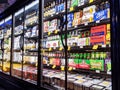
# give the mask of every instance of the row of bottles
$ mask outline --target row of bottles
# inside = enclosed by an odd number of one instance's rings
[[[110,52],[90,52],[92,53],[88,52],[90,53],[87,52],[85,53],[68,53],[68,58],[72,58],[75,59],[73,58],[87,59],[110,59],[111,55],[110,56]],[[47,52],[43,53],[43,56],[51,57],[64,58],[65,56],[64,52],[58,52],[60,53],[56,52]]]

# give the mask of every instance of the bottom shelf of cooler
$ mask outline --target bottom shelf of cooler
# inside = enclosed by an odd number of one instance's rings
[[[22,70],[22,66],[21,68],[20,64],[16,64],[15,67],[17,67],[12,70],[12,75],[18,78],[22,78],[23,76],[23,80],[27,81],[28,82],[33,84],[37,84],[37,68],[35,67],[30,66],[26,65],[23,66],[23,72]],[[22,76],[22,74],[23,74],[23,75]]]
[[[67,76],[68,78],[67,85],[68,83],[67,89],[70,90],[111,90],[111,80],[110,78],[106,78],[99,76],[92,75],[86,74],[70,73],[69,72]],[[62,90],[64,90],[65,86],[65,75],[63,71],[54,70],[50,70],[46,69],[43,72],[43,84],[45,88],[47,84],[48,87],[48,85],[55,88]]]

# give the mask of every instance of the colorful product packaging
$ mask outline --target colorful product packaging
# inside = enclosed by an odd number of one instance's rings
[[[108,14],[108,10],[106,9],[98,12],[96,12],[94,14],[94,21],[102,20],[105,19],[109,18]]]
[[[74,19],[78,19],[82,17],[83,16],[83,12],[81,11],[77,12],[75,12],[74,15]]]
[[[71,6],[73,7],[78,6],[78,0],[72,0]]]
[[[107,32],[106,28],[107,29],[106,25],[99,25],[101,26],[96,26],[91,28],[91,36],[97,36],[102,35],[106,35],[106,30]]]
[[[111,59],[105,59],[105,71],[109,71],[107,72],[111,71]]]
[[[96,6],[94,5],[87,7],[83,9],[83,15],[94,14],[96,11]]]
[[[76,67],[76,65],[74,61],[74,59],[68,59],[68,66],[72,67]]]
[[[90,45],[90,37],[86,37],[88,38],[79,38],[77,44],[79,46],[83,46]]]
[[[54,65],[60,66],[60,61],[62,61],[58,58],[54,58],[53,62],[53,66]]]
[[[90,69],[93,70],[97,70],[104,71],[104,60],[92,60],[91,58],[90,63]]]
[[[48,57],[43,57],[43,64],[48,64]]]
[[[79,59],[74,59],[74,63],[77,65],[74,67],[79,68]]]
[[[110,24],[107,24],[107,29],[106,40],[106,44],[109,45],[110,43],[110,39],[111,41],[110,37],[111,39],[110,30]]]
[[[82,19],[80,18],[78,19],[74,19],[72,23],[72,26],[76,26],[81,24],[82,23]]]
[[[93,45],[97,45],[95,44],[99,45],[103,45],[106,44],[106,37],[103,35],[99,36],[94,36],[90,37],[90,44]]]
[[[90,61],[88,60],[79,59],[78,62],[79,63],[78,67],[84,69],[90,69]]]
[[[44,22],[44,32],[48,32],[49,25],[49,21],[45,21],[47,22]]]

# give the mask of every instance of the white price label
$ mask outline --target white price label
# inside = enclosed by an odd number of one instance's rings
[[[53,17],[53,15],[50,16]]]
[[[76,70],[76,68],[73,68],[73,70]]]
[[[80,48],[83,48],[83,46],[80,46]]]
[[[49,66],[49,64],[46,65]]]
[[[111,45],[108,46],[111,47]]]
[[[96,70],[96,73],[100,73],[100,70]]]
[[[109,71],[108,70],[107,74],[111,75],[111,72]]]
[[[96,22],[96,23],[100,23],[100,20],[99,20],[97,21]]]
[[[60,14],[58,12],[55,14]]]
[[[87,24],[89,23],[85,23],[85,26],[89,25]]]
[[[76,28],[77,28],[77,26],[73,26]]]
[[[53,49],[56,49],[56,47],[53,47]]]
[[[102,47],[106,47],[106,45],[102,45]]]

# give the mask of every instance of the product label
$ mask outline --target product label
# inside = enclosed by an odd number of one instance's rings
[[[95,70],[99,70],[103,71],[104,69],[104,60],[90,60],[90,69]]]
[[[107,32],[106,28],[107,30],[106,25],[99,25],[101,26],[92,27],[91,30],[91,36],[97,36],[102,35],[106,35],[106,30]]]
[[[102,10],[102,11],[94,13],[94,21],[106,19],[108,18],[108,11],[106,10]]]
[[[73,7],[78,6],[78,0],[72,0],[71,6]]]
[[[68,61],[70,67],[76,67],[76,63],[75,65],[74,59],[69,59],[69,63]]]
[[[102,36],[94,36],[90,37],[90,44],[93,45],[97,45],[95,44],[99,45],[103,45],[106,44],[106,39],[104,35],[100,35]]]
[[[90,69],[90,61],[89,60],[85,60],[79,59],[78,62],[79,63],[78,67],[84,69]]]

